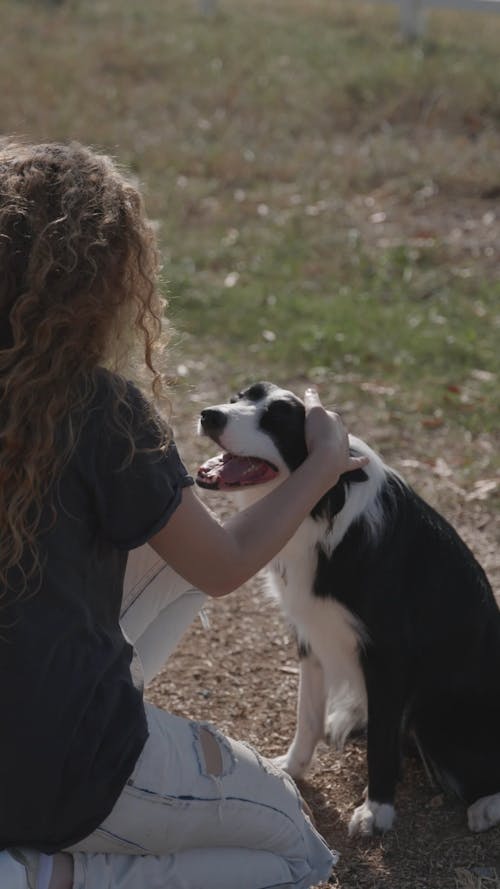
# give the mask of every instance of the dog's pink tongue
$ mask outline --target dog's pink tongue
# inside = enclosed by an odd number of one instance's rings
[[[278,474],[277,469],[269,463],[258,458],[237,456],[228,453],[224,453],[210,459],[200,466],[196,478],[197,484],[201,487],[210,489],[227,490],[245,486],[260,484],[269,481]]]

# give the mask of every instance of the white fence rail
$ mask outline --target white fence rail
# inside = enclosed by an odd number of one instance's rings
[[[442,8],[466,11],[500,12],[500,0],[370,0],[373,2],[394,3],[400,7],[400,19],[402,34],[409,39],[415,39],[423,34],[425,23],[425,9],[430,8]]]
[[[392,3],[400,6],[400,20],[402,33],[408,39],[415,39],[423,34],[425,23],[425,8],[443,8],[467,11],[500,12],[500,0],[371,0],[371,2]],[[217,0],[198,0],[198,6],[201,12],[206,15],[211,15],[215,13],[217,6]]]

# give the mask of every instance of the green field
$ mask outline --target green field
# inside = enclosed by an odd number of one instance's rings
[[[174,327],[172,368],[180,370],[182,385],[195,386],[204,372],[220,375],[222,393],[248,379],[315,380],[325,387],[341,382],[345,396],[367,402],[380,392],[393,415],[437,425],[494,435],[500,426],[498,397],[500,314],[499,246],[500,242],[500,16],[443,12],[430,15],[426,41],[408,46],[399,37],[396,11],[392,6],[325,0],[220,0],[215,17],[203,18],[195,0],[68,0],[59,5],[39,0],[3,0],[0,12],[2,38],[0,112],[1,130],[39,139],[78,139],[110,151],[140,179],[151,217],[156,220],[164,257],[164,276]]]

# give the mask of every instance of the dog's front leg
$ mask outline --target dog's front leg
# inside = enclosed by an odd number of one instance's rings
[[[319,660],[308,648],[301,658],[296,730],[294,738],[288,752],[284,755],[276,758],[274,762],[296,779],[303,775],[310,763],[317,743],[323,737],[325,716],[326,698],[323,668]]]
[[[362,805],[356,808],[350,822],[349,835],[372,835],[375,830],[383,832],[391,829],[395,817],[394,800],[395,791],[400,772],[401,758],[401,736],[404,706],[404,696],[401,676],[389,664],[367,664],[366,679],[368,698],[368,724],[367,741],[368,785],[366,798]]]

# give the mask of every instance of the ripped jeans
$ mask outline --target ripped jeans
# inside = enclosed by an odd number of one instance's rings
[[[224,736],[211,725],[183,719],[145,703],[150,734],[133,773],[111,813],[97,831],[70,849],[74,859],[74,889],[272,889],[305,889],[328,878],[336,859],[303,811],[296,786],[288,776],[246,744]],[[122,623],[127,636],[134,643],[144,667],[146,682],[162,667],[180,637],[204,603],[205,597],[186,583],[146,547],[132,553],[127,572]]]

